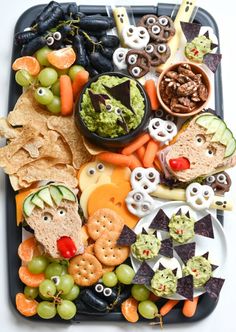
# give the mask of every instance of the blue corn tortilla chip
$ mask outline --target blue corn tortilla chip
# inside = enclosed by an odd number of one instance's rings
[[[177,215],[182,215],[182,211],[181,208],[174,214]]]
[[[212,270],[213,271],[217,269],[218,267],[218,265],[211,264]]]
[[[218,297],[225,280],[221,278],[219,278],[211,277],[207,282],[205,286],[205,289],[209,296],[214,299],[216,300]]]
[[[192,275],[188,275],[188,276],[183,277],[179,279],[178,278],[177,284],[177,288],[176,292],[180,295],[191,301],[193,301],[193,292],[194,288],[193,281],[193,277]]]
[[[146,234],[147,236],[148,233],[144,227],[143,226],[141,234]]]
[[[161,246],[159,251],[159,255],[160,254],[166,257],[172,258],[173,256],[173,243],[172,239],[169,238],[161,241]]]
[[[101,112],[100,104],[104,104],[105,106],[105,101],[108,99],[110,99],[108,95],[104,94],[97,94],[93,93],[90,89],[88,92],[91,100],[91,102],[96,113],[97,112]]]
[[[209,254],[209,252],[207,252],[201,256],[208,260]]]
[[[159,265],[158,270],[164,270],[165,268],[160,262]]]
[[[196,222],[194,226],[194,230],[196,234],[211,238],[214,238],[214,233],[212,223],[211,215],[209,214],[208,214]]]
[[[173,273],[176,277],[177,274],[177,270],[179,269],[175,268],[176,269],[172,270]]]
[[[187,213],[184,215],[188,218],[190,218],[190,212],[188,210]]]
[[[133,244],[136,240],[136,235],[134,231],[127,226],[125,224],[124,226],[119,237],[117,241],[117,245],[122,246],[129,246]]]
[[[209,53],[204,56],[203,62],[214,74],[217,70],[218,66],[220,63],[222,58],[222,54],[215,54]]]
[[[181,27],[187,41],[187,42],[191,42],[193,39],[199,35],[201,27],[201,25],[196,23],[180,22]]]
[[[141,265],[134,277],[132,281],[133,284],[139,284],[146,285],[150,285],[152,279],[155,273],[149,265],[144,261]]]
[[[195,256],[195,252],[196,244],[194,241],[193,243],[183,244],[184,245],[175,246],[174,249],[183,262],[185,265],[189,259]]]
[[[162,209],[160,209],[152,221],[149,227],[149,228],[154,229],[156,229],[165,231],[169,231],[169,227],[168,226],[170,218],[169,220],[169,218]]]

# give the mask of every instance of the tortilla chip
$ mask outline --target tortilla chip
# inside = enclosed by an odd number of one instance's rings
[[[38,158],[40,153],[39,152],[39,148],[42,147],[43,143],[43,138],[41,137],[37,137],[32,139],[22,147],[24,148],[23,149],[28,152],[31,158]]]
[[[188,260],[192,258],[195,254],[196,243],[194,241],[193,243],[189,243],[177,246],[174,247],[174,248],[176,252],[183,262],[185,264],[186,264]]]
[[[149,265],[144,261],[139,268],[134,277],[132,281],[132,284],[150,285],[152,279],[155,273]]]
[[[3,137],[7,139],[13,139],[17,137],[20,133],[22,129],[20,128],[14,128],[8,123],[6,118],[0,118],[0,137]]]
[[[178,278],[177,286],[177,290],[176,292],[180,295],[186,298],[191,301],[193,301],[193,289],[194,291],[193,276],[191,275],[187,275],[189,276],[185,276],[179,279]]]
[[[161,246],[159,252],[159,254],[164,256],[167,257],[172,258],[173,256],[173,243],[172,239],[168,238],[161,241]]]
[[[83,137],[82,137],[84,145],[87,150],[90,154],[95,156],[96,155],[97,155],[102,152],[105,152],[106,150],[104,148],[97,146],[93,144]]]
[[[169,227],[168,227],[170,219],[169,218],[162,209],[160,209],[152,221],[149,227],[149,228],[154,229],[156,229],[165,231],[169,231]]]
[[[207,282],[205,286],[205,289],[209,296],[215,300],[217,300],[218,297],[220,293],[222,287],[225,281],[224,279],[220,278],[211,277]]]
[[[117,245],[120,246],[131,246],[136,240],[136,233],[130,228],[126,225],[124,225],[124,226],[119,237],[117,241]]]
[[[214,234],[212,222],[211,216],[212,215],[208,214],[202,218],[195,223],[194,228],[195,233],[199,235],[211,238],[214,238]]]

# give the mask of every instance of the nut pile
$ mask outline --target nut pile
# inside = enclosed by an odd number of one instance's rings
[[[202,74],[195,74],[189,64],[180,64],[175,70],[167,72],[160,84],[160,94],[163,101],[173,112],[180,113],[188,113],[193,111],[200,106],[204,102],[207,100],[209,91],[203,80]]]

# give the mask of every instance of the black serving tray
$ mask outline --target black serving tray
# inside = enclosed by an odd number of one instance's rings
[[[23,285],[19,279],[18,272],[21,262],[17,254],[17,249],[22,240],[22,227],[17,227],[15,217],[16,213],[15,202],[15,194],[10,184],[8,177],[6,175],[6,215],[7,243],[8,267],[8,284],[10,301],[15,309],[15,294],[23,291]],[[187,318],[182,315],[182,310],[183,300],[163,318],[164,324],[183,323],[193,322],[201,320],[211,314],[217,305],[217,301],[212,300],[207,294],[200,296],[196,314],[191,318]],[[43,320],[37,316],[30,318],[26,318],[33,321],[71,323],[77,323],[85,321],[114,322],[124,322],[126,321],[120,311],[116,311],[108,314],[100,314],[96,313],[86,314],[78,314],[70,321],[64,321],[56,317],[50,320]],[[146,14],[166,15],[170,16],[175,7],[175,4],[158,4],[158,6],[131,6],[135,20],[137,20]],[[33,18],[37,16],[45,5],[38,5],[30,8],[23,13],[19,18],[15,27],[15,32],[21,31],[32,23]],[[220,64],[215,75],[215,104],[216,114],[223,117],[223,99],[222,90],[221,67]],[[219,40],[219,32],[218,27],[214,19],[208,12],[201,8],[198,8],[194,21],[203,25],[212,27]],[[13,109],[16,102],[22,91],[21,87],[15,82],[14,74],[11,69],[9,92],[9,98],[8,109],[9,113]],[[104,15],[108,14],[105,6],[91,6],[83,5],[78,7],[80,11],[90,15],[99,13]],[[20,54],[19,49],[13,43],[12,58],[12,63]],[[223,212],[216,214],[223,225]],[[139,322],[149,322],[144,319],[140,319]],[[162,304],[160,301],[156,304]]]

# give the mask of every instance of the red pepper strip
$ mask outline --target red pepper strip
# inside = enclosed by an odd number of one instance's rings
[[[178,157],[180,158],[171,159],[169,160],[169,164],[172,170],[177,171],[182,171],[190,168],[190,163],[188,159],[184,157]]]
[[[57,245],[58,251],[59,251],[61,256],[68,259],[74,256],[77,250],[74,242],[70,237],[64,236],[57,240]]]

